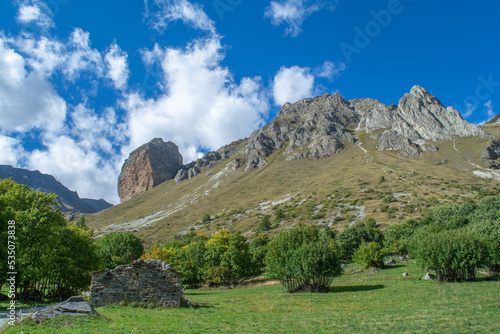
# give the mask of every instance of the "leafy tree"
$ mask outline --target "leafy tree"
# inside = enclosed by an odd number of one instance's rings
[[[267,251],[267,246],[270,240],[269,236],[263,233],[259,233],[249,242],[249,250],[252,255],[252,261],[254,265],[255,269],[255,274],[259,274],[263,272],[265,265],[264,261]]]
[[[97,247],[88,231],[80,228],[74,225],[69,225],[67,228],[61,229],[58,234],[58,243],[54,249],[54,267],[53,271],[60,280],[60,287],[55,293],[62,298],[66,298],[89,286],[91,282],[91,277],[90,272],[96,270],[100,267],[100,259],[96,251]]]
[[[193,242],[188,245],[182,247],[176,251],[175,258],[173,265],[175,269],[179,270],[183,275],[183,282],[188,285],[193,286],[198,286],[202,282],[204,277],[205,255],[205,241]]]
[[[337,253],[340,258],[350,258],[363,242],[375,242],[382,245],[383,243],[383,234],[380,230],[375,227],[367,227],[364,223],[360,223],[346,229],[337,235],[335,240]]]
[[[353,256],[353,260],[364,268],[377,267],[383,267],[383,259],[385,255],[385,252],[381,246],[377,243],[373,242],[367,243],[362,243],[360,247],[356,251]]]
[[[17,281],[21,289],[21,297],[26,296],[29,290],[36,289],[46,290],[48,286],[55,287],[59,290],[75,291],[82,288],[88,284],[90,279],[89,271],[96,269],[99,264],[98,259],[95,254],[95,247],[89,234],[76,226],[69,226],[58,208],[56,209],[55,195],[32,191],[28,186],[18,184],[9,179],[0,181],[0,221],[6,219],[15,221],[16,261]],[[1,252],[5,251],[6,242],[1,244]]]
[[[254,270],[252,260],[252,255],[249,251],[249,248],[245,238],[239,233],[230,233],[228,230],[224,229],[217,232],[209,239],[205,245],[205,277],[208,283],[220,284],[217,282],[229,279],[236,279],[251,275]],[[214,277],[212,273],[224,273],[224,277]],[[220,267],[226,270],[214,270],[215,267]]]
[[[308,291],[324,291],[329,289],[333,277],[341,275],[342,269],[335,253],[330,246],[330,240],[326,239],[320,237],[319,229],[311,225],[307,226],[299,225],[297,227],[281,232],[272,239],[268,245],[268,250],[265,258],[266,270],[269,279],[279,279],[287,292]]]
[[[411,237],[417,229],[418,225],[416,221],[412,220],[408,220],[398,224],[393,224],[387,227],[383,233],[384,237],[384,247],[390,252],[394,254],[399,254],[401,255],[408,254],[408,245]]]
[[[143,259],[150,259],[161,260],[167,263],[173,264],[175,262],[176,250],[178,250],[178,248],[171,247],[165,246],[167,245],[162,246],[157,243],[155,243],[148,249],[149,250],[140,257]]]
[[[104,267],[110,269],[114,268],[117,266],[129,263],[142,256],[144,250],[141,239],[130,232],[117,232],[106,235],[97,241],[97,250],[102,259]]]

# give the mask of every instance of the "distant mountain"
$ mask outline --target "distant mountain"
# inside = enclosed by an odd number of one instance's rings
[[[479,126],[466,122],[454,108],[445,106],[422,87],[415,86],[394,105],[387,105],[370,98],[346,100],[338,93],[303,99],[295,104],[285,103],[273,121],[252,133],[248,138],[236,141],[207,154],[198,160],[182,166],[177,162],[182,161],[175,144],[156,139],[133,152],[125,164],[120,177],[119,192],[131,194],[122,204],[88,218],[87,223],[99,235],[117,231],[133,231],[148,242],[162,241],[192,230],[207,234],[224,227],[249,234],[256,231],[258,222],[266,215],[271,216],[273,233],[300,222],[320,224],[341,229],[367,218],[374,218],[380,225],[388,225],[409,218],[417,218],[431,207],[441,203],[461,203],[490,194],[499,194],[500,174],[497,160],[500,156],[500,123]],[[205,214],[211,215],[211,221],[200,221]],[[167,166],[169,171],[162,178],[158,178]]]
[[[63,213],[64,212],[93,213],[103,210],[112,206],[111,204],[102,199],[98,200],[92,199],[81,199],[77,192],[69,190],[69,189],[59,182],[51,175],[43,174],[38,171],[32,171],[13,167],[9,165],[0,165],[0,179],[12,178],[12,180],[20,184],[23,184],[28,186],[34,190],[46,193],[54,193],[58,196],[56,200]]]
[[[500,114],[497,115],[487,122],[486,124],[493,124],[500,123]]]

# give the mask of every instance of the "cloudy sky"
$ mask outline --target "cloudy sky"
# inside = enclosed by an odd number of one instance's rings
[[[51,174],[82,197],[101,198],[118,204],[116,183],[122,164],[132,150],[156,137],[175,142],[179,147],[185,163],[234,140],[243,138],[273,118],[283,103],[338,90],[346,99],[370,97],[387,104],[395,103],[416,84],[424,87],[448,106],[454,106],[469,122],[480,123],[494,116],[500,107],[500,2],[496,0],[481,0],[473,4],[463,1],[399,0],[264,0],[260,1],[240,0],[1,0],[0,6],[0,163]]]

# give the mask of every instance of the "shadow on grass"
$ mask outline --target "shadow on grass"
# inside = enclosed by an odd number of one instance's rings
[[[491,275],[493,276],[489,276],[475,277],[477,278],[473,281],[480,282],[486,282],[491,281],[500,282],[500,275]]]
[[[190,306],[195,309],[201,309],[212,308],[215,306],[210,305],[207,303],[191,303],[191,305]]]
[[[381,269],[383,270],[388,270],[404,267],[407,265],[399,264],[394,264],[396,265],[392,265],[384,266],[385,267]]]
[[[385,286],[383,285],[361,285],[359,286],[337,286],[331,287],[329,292],[332,293],[350,292],[369,291],[381,289],[385,288]]]

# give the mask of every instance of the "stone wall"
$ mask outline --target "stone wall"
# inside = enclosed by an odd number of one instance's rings
[[[118,303],[122,301],[155,304],[159,306],[172,307],[181,307],[183,298],[183,290],[181,277],[180,273],[172,269],[171,265],[159,260],[146,260],[140,259],[127,265],[123,265],[118,267],[113,270],[102,270],[91,273],[92,277],[91,292],[91,302],[94,307],[98,307],[114,303]]]

